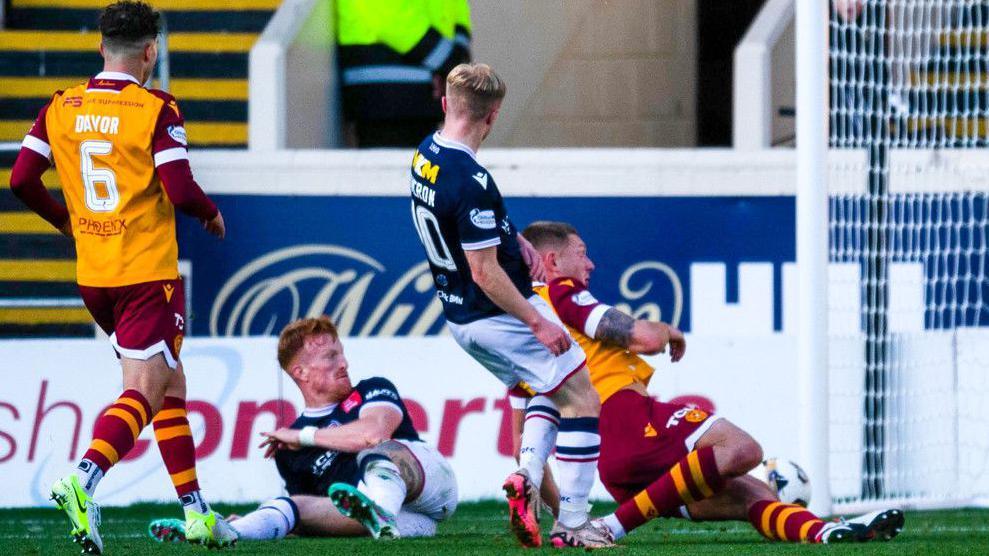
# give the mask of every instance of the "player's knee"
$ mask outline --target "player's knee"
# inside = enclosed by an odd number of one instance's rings
[[[375,460],[386,460],[391,461],[395,448],[401,446],[399,442],[389,439],[384,439],[357,453],[356,459],[359,466],[369,464]]]
[[[744,443],[743,448],[745,455],[741,464],[747,472],[759,465],[763,459],[763,450],[760,444],[750,437]]]
[[[589,381],[587,381],[587,387],[579,389],[575,389],[575,398],[581,417],[598,417],[600,413],[600,398],[597,390],[590,385]]]
[[[732,442],[730,446],[732,454],[730,459],[731,463],[730,467],[733,474],[741,475],[746,473],[760,464],[763,458],[763,451],[760,444],[747,434],[743,434]]]
[[[588,370],[584,367],[569,376],[559,386],[556,392],[547,396],[557,405],[562,417],[598,417],[600,413],[600,398],[597,390],[593,387]]]

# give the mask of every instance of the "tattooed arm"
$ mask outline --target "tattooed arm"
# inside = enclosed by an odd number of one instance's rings
[[[681,359],[685,350],[685,340],[682,333],[676,328],[663,323],[635,319],[613,307],[609,307],[601,318],[594,333],[594,338],[608,344],[621,346],[635,353],[651,355],[664,352],[668,344],[670,347],[671,360],[675,362]]]
[[[590,337],[607,344],[621,347],[635,353],[652,355],[663,352],[669,344],[671,359],[674,362],[681,360],[685,350],[685,341],[682,333],[674,327],[664,323],[635,319],[613,307],[599,302],[587,289],[585,285],[574,278],[558,277],[546,285],[554,309],[564,323]]]

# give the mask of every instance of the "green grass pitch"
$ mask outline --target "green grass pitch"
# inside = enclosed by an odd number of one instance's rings
[[[732,554],[871,554],[942,556],[950,554],[989,555],[989,510],[956,510],[932,512],[907,512],[905,531],[893,542],[835,546],[791,545],[769,543],[757,535],[748,524],[734,522],[698,524],[677,520],[657,520],[644,526],[622,541],[624,549],[608,552],[626,555],[665,554],[690,556]],[[290,538],[277,542],[242,542],[229,552],[234,555],[266,554],[315,556],[319,555],[394,554],[424,555],[445,554],[487,554],[534,553],[518,548],[506,528],[506,508],[501,502],[464,503],[453,518],[441,525],[437,537],[429,539],[408,539],[376,543],[369,539],[316,539]],[[19,554],[76,554],[80,551],[67,537],[67,526],[62,515],[54,509],[0,509],[0,556]],[[120,556],[142,554],[206,554],[205,548],[183,545],[158,545],[146,537],[147,522],[154,517],[179,517],[177,505],[136,505],[125,508],[104,508],[102,529],[108,556]],[[218,511],[244,513],[253,507],[217,505]],[[613,505],[597,504],[593,514],[598,515],[611,510]]]

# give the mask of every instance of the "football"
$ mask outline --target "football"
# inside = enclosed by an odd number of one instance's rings
[[[765,460],[751,473],[765,482],[776,491],[781,502],[800,505],[806,507],[810,502],[812,490],[809,478],[805,471],[797,464],[787,459],[773,457]]]

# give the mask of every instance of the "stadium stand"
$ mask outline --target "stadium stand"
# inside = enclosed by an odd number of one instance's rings
[[[169,33],[170,91],[180,100],[192,148],[245,148],[247,141],[248,55],[251,47],[281,0],[158,0],[154,5],[165,12]],[[101,69],[96,24],[99,11],[107,2],[100,0],[13,0],[6,15],[6,29],[0,31],[0,142],[20,142],[45,101],[56,90],[78,83]],[[79,303],[74,280],[74,256],[72,244],[22,205],[9,190],[10,169],[17,151],[0,151],[0,337],[57,336],[92,336],[93,328],[90,316]],[[59,185],[55,172],[45,174],[46,185],[56,191]]]

